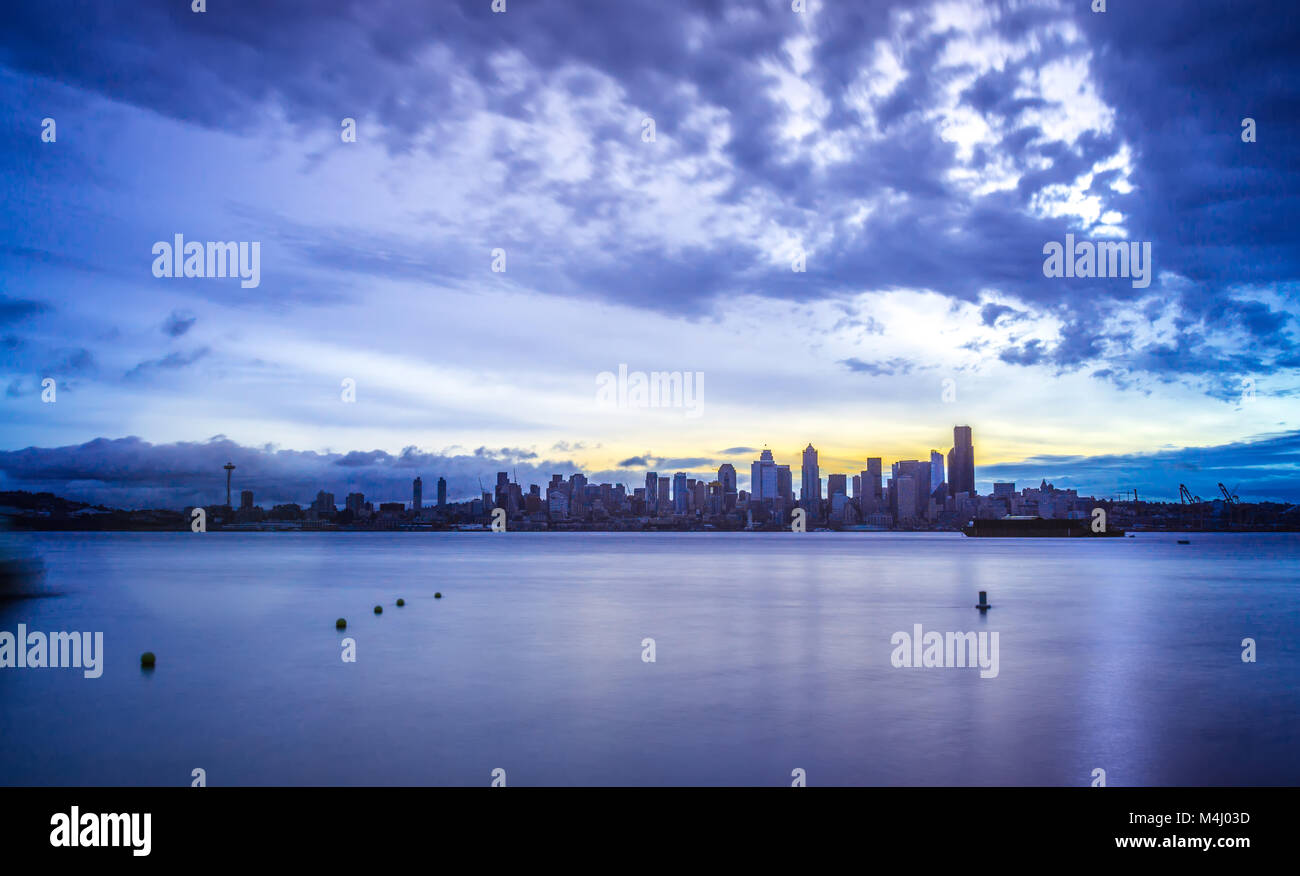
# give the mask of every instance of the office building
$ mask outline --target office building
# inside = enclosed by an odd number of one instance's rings
[[[723,510],[728,511],[734,510],[738,493],[737,488],[737,474],[734,466],[729,463],[724,463],[719,467],[718,478],[722,493],[722,504]]]
[[[971,426],[954,426],[954,444],[948,455],[948,467],[949,495],[954,496],[960,493],[974,494],[974,455]]]
[[[800,505],[808,512],[811,517],[815,519],[820,517],[821,498],[821,484],[819,471],[817,450],[810,443],[803,452],[802,457]]]

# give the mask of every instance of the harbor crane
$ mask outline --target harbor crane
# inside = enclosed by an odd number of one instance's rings
[[[1181,503],[1188,510],[1185,516],[1185,520],[1190,529],[1192,523],[1192,515],[1195,510],[1199,510],[1203,516],[1204,511],[1201,497],[1193,495],[1185,484],[1180,483],[1179,487],[1180,499]],[[1203,528],[1203,517],[1198,522],[1198,528]]]
[[[1240,510],[1240,501],[1236,492],[1236,487],[1229,491],[1221,481],[1218,486],[1223,496],[1228,509],[1230,526],[1235,526]]]

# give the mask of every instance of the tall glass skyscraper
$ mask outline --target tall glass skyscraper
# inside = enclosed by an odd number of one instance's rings
[[[954,426],[954,445],[948,456],[948,472],[949,494],[953,496],[960,493],[974,494],[974,457],[971,426]]]
[[[802,459],[801,505],[812,517],[816,518],[820,516],[821,497],[821,484],[819,471],[817,450],[810,443],[803,452]]]
[[[774,500],[779,497],[777,466],[770,449],[764,449],[761,453],[759,459],[751,464],[751,501],[757,502]]]

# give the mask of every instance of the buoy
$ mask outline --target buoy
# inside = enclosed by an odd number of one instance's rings
[[[435,592],[434,596],[439,599],[442,598],[442,594],[439,592]]]
[[[405,605],[405,602],[403,598],[398,598],[396,601],[396,606],[401,607]]]
[[[142,668],[153,668],[156,662],[156,658],[153,652],[144,652],[141,657],[141,664]]]
[[[345,629],[347,625],[347,621],[343,618],[336,619],[336,629]]]
[[[377,604],[374,608],[374,613],[377,615],[382,613],[382,606],[378,605]]]
[[[1186,545],[1190,544],[1190,540],[1183,539],[1179,539],[1177,543],[1181,545]]]
[[[992,607],[987,601],[987,591],[979,591],[979,602],[975,607],[982,612],[987,610]]]

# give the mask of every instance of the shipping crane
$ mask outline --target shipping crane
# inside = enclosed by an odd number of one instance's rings
[[[1180,497],[1180,501],[1187,511],[1185,518],[1187,524],[1190,529],[1191,526],[1191,515],[1194,510],[1200,511],[1203,515],[1204,510],[1201,497],[1193,495],[1185,484],[1180,483],[1179,487]],[[1203,529],[1203,516],[1198,525]]]
[[[1236,486],[1230,492],[1221,481],[1218,486],[1223,496],[1229,512],[1229,521],[1230,527],[1236,525],[1240,510],[1239,505],[1239,498],[1236,492]]]

